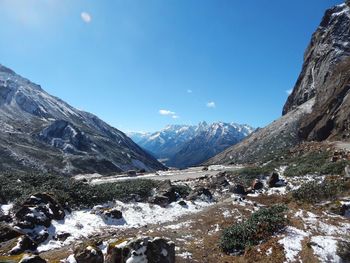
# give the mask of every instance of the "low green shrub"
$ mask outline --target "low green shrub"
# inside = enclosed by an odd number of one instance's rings
[[[138,179],[98,185],[92,185],[63,176],[46,174],[2,174],[0,177],[1,184],[0,189],[1,196],[5,197],[6,201],[19,203],[29,196],[37,192],[48,192],[53,194],[61,204],[66,204],[71,207],[89,207],[106,202],[114,200],[128,201],[132,195],[137,195],[142,201],[152,195],[152,190],[159,185],[159,181]]]
[[[287,208],[285,205],[274,205],[269,208],[262,208],[256,212],[255,212],[245,221],[237,224],[225,229],[222,234],[220,241],[220,246],[222,250],[226,253],[238,253],[243,251],[247,247],[255,245],[264,240],[265,240],[278,231],[279,231],[285,227],[288,221],[285,215]]]
[[[326,180],[321,183],[314,181],[303,184],[301,187],[293,191],[292,192],[292,196],[295,200],[305,202],[312,203],[316,203],[325,200],[331,199],[336,199],[338,195],[347,192],[349,192],[350,188],[349,181],[342,179],[335,180]]]

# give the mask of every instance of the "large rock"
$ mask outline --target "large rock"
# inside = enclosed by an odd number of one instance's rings
[[[25,235],[18,238],[18,240],[16,246],[11,249],[10,254],[13,255],[18,255],[24,253],[22,252],[31,251],[35,251],[37,248],[38,244],[33,241],[32,239]]]
[[[161,238],[141,237],[143,238],[134,239],[129,241],[118,245],[112,244],[108,246],[106,258],[106,263],[146,262],[151,263],[175,263],[175,244],[168,240]]]
[[[252,182],[252,189],[255,190],[259,190],[263,188],[264,186],[262,182],[260,180],[256,179]]]
[[[74,252],[74,257],[77,263],[103,263],[104,261],[103,253],[102,252],[97,246],[85,245],[81,245],[77,247]]]
[[[35,255],[24,255],[20,261],[19,263],[45,263],[48,262],[40,257],[41,256]]]
[[[24,228],[29,228],[33,229],[35,226],[39,225],[47,227],[51,226],[51,220],[61,220],[65,217],[65,213],[63,208],[50,194],[44,193],[38,193],[33,195],[27,199],[23,202],[20,208],[15,214],[17,222],[17,226]]]
[[[247,193],[244,186],[240,184],[237,184],[235,185],[231,187],[230,186],[230,191],[235,194],[244,195],[248,194]]]
[[[276,172],[275,172],[271,173],[271,174],[267,182],[269,187],[276,187],[278,182],[280,181],[279,176],[280,175]]]
[[[16,238],[23,235],[22,233],[15,229],[11,227],[10,226],[3,223],[0,223],[0,243]]]
[[[203,187],[199,187],[191,191],[189,195],[187,197],[188,200],[192,200],[193,201],[197,199],[201,199],[212,200],[213,198],[213,196],[211,192],[208,188]]]

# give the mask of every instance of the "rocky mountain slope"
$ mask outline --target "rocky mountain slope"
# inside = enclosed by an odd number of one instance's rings
[[[182,125],[170,125],[158,132],[146,135],[144,133],[142,139],[138,140],[136,139],[143,135],[133,134],[131,136],[140,146],[153,154],[158,158],[163,160],[167,166],[182,168],[197,165],[245,138],[247,136],[254,130],[249,125],[241,125],[233,123],[226,123],[220,122],[209,124],[202,122],[196,126]]]
[[[283,108],[283,116],[265,128],[258,130],[246,140],[230,148],[212,159],[207,163],[248,162],[252,162],[266,158],[272,154],[306,140],[316,140],[320,141],[328,139],[343,140],[349,138],[350,99],[348,95],[350,84],[350,0],[345,3],[334,7],[327,10],[319,26],[313,36],[304,56],[304,62],[301,73],[292,92]]]
[[[164,169],[164,166],[138,146],[123,133],[107,124],[94,115],[74,108],[63,101],[46,93],[41,87],[18,75],[10,69],[0,65],[0,171],[50,171],[67,174],[100,172],[105,173],[119,172],[131,169],[140,169],[153,170]]]
[[[350,86],[350,1],[346,1],[348,3],[339,5],[327,10],[319,27],[313,35],[311,42],[305,54],[304,63],[300,76],[292,93],[289,97],[284,107],[283,112],[285,114],[305,100],[315,97],[315,105],[311,113],[302,118],[299,136],[303,139],[320,141],[328,139],[349,139],[349,128],[350,100],[348,94]]]

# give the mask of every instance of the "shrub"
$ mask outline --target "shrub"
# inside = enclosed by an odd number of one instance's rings
[[[45,174],[1,174],[0,179],[1,183],[0,190],[1,195],[5,197],[6,201],[19,203],[29,196],[37,192],[51,192],[58,200],[62,204],[68,203],[69,206],[74,207],[88,207],[117,199],[123,201],[128,201],[132,195],[138,195],[143,200],[151,196],[152,190],[158,186],[159,182],[151,180],[145,180],[139,179],[99,185],[91,185],[64,176]]]
[[[345,161],[331,162],[329,161],[330,157],[330,152],[312,152],[295,158],[291,160],[289,165],[285,171],[284,176],[302,176],[308,174],[326,174],[339,175],[344,173],[344,169],[346,165],[350,163],[349,161]]]
[[[220,240],[220,246],[224,252],[229,253],[234,253],[241,252],[247,247],[255,245],[264,240],[265,240],[278,231],[279,231],[285,227],[288,221],[285,215],[287,208],[286,206],[278,204],[273,206],[269,208],[262,208],[258,211],[252,214],[246,221],[237,224],[225,229],[224,230]]]
[[[295,200],[311,203],[316,203],[323,200],[330,199],[335,199],[338,195],[349,191],[350,187],[349,182],[343,179],[338,179],[336,180],[326,180],[320,183],[314,181],[303,184],[300,188],[292,192],[292,196]]]

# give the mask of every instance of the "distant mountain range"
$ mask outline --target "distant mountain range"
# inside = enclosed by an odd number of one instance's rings
[[[150,171],[166,168],[152,156],[144,151],[123,133],[107,124],[91,113],[78,110],[59,99],[46,93],[41,87],[18,75],[12,70],[0,65],[0,171],[22,172],[33,171],[38,171],[68,174],[87,173],[92,173],[96,172],[104,174],[126,171],[132,169],[143,169]]]
[[[145,150],[152,154],[166,165],[170,167],[174,167],[183,168],[197,165],[208,159],[229,147],[239,142],[251,133],[254,129],[248,125],[242,125],[234,123],[226,123],[220,122],[209,124],[202,122],[197,125],[169,125],[160,131],[152,133],[144,133],[136,132],[128,133],[129,138],[130,137]]]

